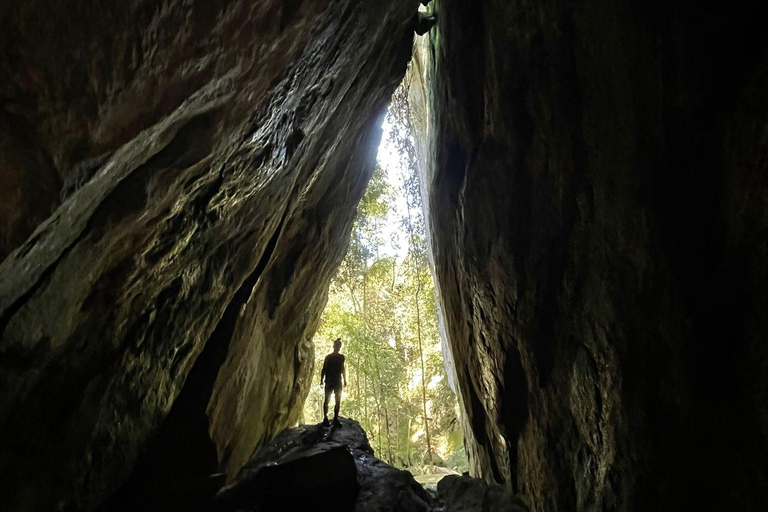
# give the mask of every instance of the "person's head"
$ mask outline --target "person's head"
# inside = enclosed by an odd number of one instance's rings
[[[334,351],[337,352],[340,350],[342,343],[341,339],[339,338],[338,338],[334,340],[333,345]]]

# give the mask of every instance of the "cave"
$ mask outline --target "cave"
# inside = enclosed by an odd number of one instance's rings
[[[313,343],[332,279],[347,251],[356,212],[374,170],[382,117],[397,86],[407,79],[436,295],[461,415],[470,473],[443,496],[481,492],[484,510],[589,511],[766,510],[768,499],[768,39],[756,6],[740,0],[726,7],[699,2],[430,0],[138,0],[110,3],[21,1],[0,6],[0,441],[0,510],[14,511],[192,510],[184,499],[217,495],[221,506],[240,511],[243,485],[263,494],[286,479],[286,469],[253,470],[284,447],[317,435],[297,426],[313,377]],[[349,453],[387,474],[388,497],[409,495],[422,509],[399,504],[366,510],[429,510],[429,498],[404,473],[382,467],[352,422],[347,450],[317,448],[323,459],[291,463],[296,473],[316,471],[315,463],[339,464],[338,480],[322,474],[307,492],[338,484],[372,500],[368,484],[355,484]]]

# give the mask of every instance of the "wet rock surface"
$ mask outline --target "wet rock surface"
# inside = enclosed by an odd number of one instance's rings
[[[437,283],[463,411],[467,448],[475,475],[511,484],[535,511],[760,510],[768,503],[768,343],[768,220],[764,206],[768,195],[766,53],[765,31],[746,1],[727,7],[690,2],[522,1],[517,2],[438,0],[429,5],[439,13],[422,60],[428,68],[425,96],[429,118],[425,182]]]
[[[212,509],[221,512],[246,511],[303,511],[310,510],[348,512],[527,512],[507,488],[468,477],[447,477],[439,484],[437,496],[431,496],[416,482],[411,474],[388,465],[375,457],[365,433],[357,422],[342,417],[341,426],[323,427],[319,425],[309,425],[285,430],[272,441],[257,451],[232,483],[219,492]]]
[[[137,1],[106,3],[21,1],[0,7],[0,143],[2,172],[0,184],[0,448],[0,510],[92,510],[126,480],[123,496],[137,496],[150,486],[207,475],[222,469],[232,478],[257,446],[298,420],[313,362],[311,338],[324,303],[328,282],[344,254],[356,207],[372,172],[383,111],[409,60],[417,1]]]

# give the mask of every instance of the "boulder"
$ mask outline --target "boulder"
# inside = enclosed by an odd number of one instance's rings
[[[426,492],[413,478],[411,474],[388,465],[375,457],[364,431],[356,421],[342,418],[339,426],[306,425],[285,430],[269,443],[257,451],[231,484],[220,490],[212,509],[219,512],[250,511],[304,511],[308,510],[348,512],[426,512],[432,510],[433,501]]]

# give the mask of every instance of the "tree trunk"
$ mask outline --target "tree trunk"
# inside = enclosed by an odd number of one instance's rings
[[[433,462],[431,443],[431,439],[428,420],[426,390],[426,376],[423,349],[421,331],[420,299],[421,287],[421,280],[417,272],[417,289],[416,296],[417,330],[417,337],[421,366],[421,376],[422,398],[424,425],[426,438],[428,458],[430,466]]]
[[[410,416],[409,416],[408,420],[406,440],[407,452],[407,463],[409,468],[412,467],[411,456],[411,428],[412,420]]]
[[[401,398],[399,381],[397,384],[397,393],[398,399],[395,405],[395,453],[397,457],[400,457],[401,452],[400,447],[400,396]]]
[[[388,456],[388,462],[391,466],[393,463],[393,459],[391,442],[390,433],[390,424],[388,410],[385,397],[384,400],[384,408],[383,406],[385,420],[386,436]]]

